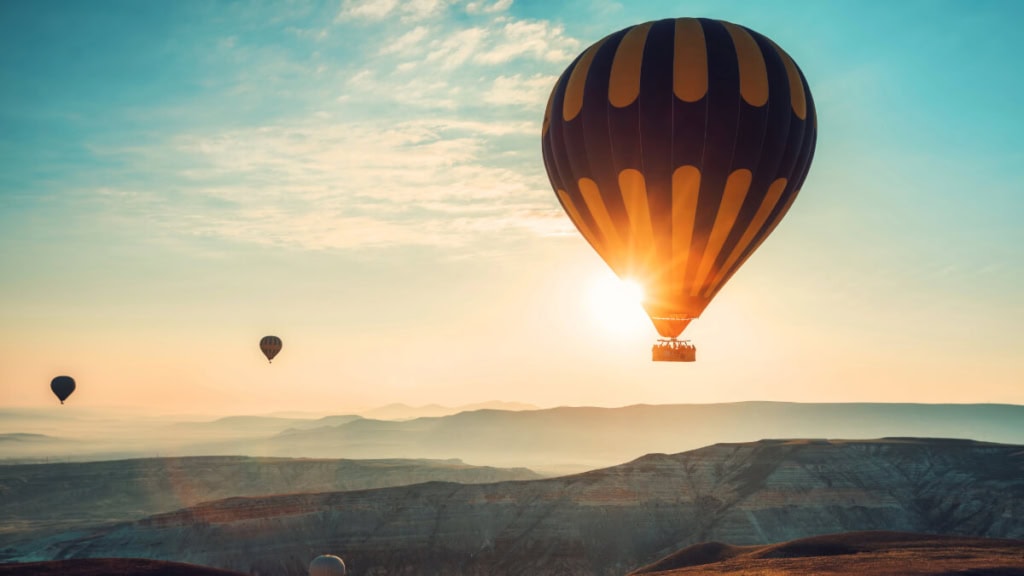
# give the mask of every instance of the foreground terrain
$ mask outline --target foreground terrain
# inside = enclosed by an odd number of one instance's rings
[[[106,559],[87,559],[15,564],[0,564],[0,576],[110,576],[114,575],[131,576],[241,576],[245,573],[228,571],[188,564],[137,559],[108,558]]]
[[[764,546],[736,546],[714,542],[697,544],[629,574],[631,575],[678,576],[693,574],[744,574],[810,576],[824,575],[865,576],[901,575],[910,576],[941,576],[955,574],[981,576],[1024,576],[1024,541],[887,532],[854,532],[815,537]],[[188,564],[132,559],[81,559],[21,564],[0,564],[0,576],[106,576],[112,574],[143,576],[240,576],[243,572],[231,572]]]
[[[652,454],[619,466],[561,478],[473,485],[438,482],[383,489],[225,499],[133,522],[56,534],[8,549],[9,560],[127,556],[182,561],[242,571],[302,575],[305,560],[317,550],[337,550],[358,574],[573,575],[622,575],[686,546],[712,540],[738,545],[760,545],[823,534],[870,530],[884,530],[1021,539],[1024,529],[1024,447],[958,440],[887,439],[860,441],[779,440],[717,445],[675,455]]]
[[[879,576],[883,575],[932,576],[957,574],[981,576],[1024,576],[1024,540],[1007,540],[886,532],[856,532],[822,536],[763,546],[735,546],[714,542],[694,545],[630,574],[633,575],[679,576],[697,574],[825,575],[840,575]]]

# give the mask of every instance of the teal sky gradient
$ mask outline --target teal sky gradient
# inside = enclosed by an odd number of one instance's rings
[[[81,385],[71,403],[227,412],[362,407],[390,402],[460,404],[500,398],[544,405],[767,400],[827,401],[1024,402],[1024,226],[1024,67],[1023,3],[1012,1],[678,1],[544,0],[275,2],[92,2],[11,0],[0,4],[0,341],[8,357],[0,366],[0,405],[39,405],[51,402],[46,383],[57,373],[73,373]],[[680,16],[714,17],[742,24],[771,37],[801,65],[815,97],[820,128],[816,156],[800,198],[781,226],[688,331],[701,352],[695,365],[659,365],[648,361],[655,330],[637,309],[635,322],[609,332],[593,308],[592,287],[609,274],[562,212],[547,182],[540,154],[540,119],[554,80],[582,49],[610,32],[645,20]],[[256,343],[265,332],[281,335],[286,347],[271,369],[260,363]]]

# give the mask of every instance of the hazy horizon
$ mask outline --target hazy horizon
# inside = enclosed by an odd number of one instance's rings
[[[528,468],[543,474],[573,473],[622,463],[652,453],[677,453],[725,442],[754,442],[767,439],[826,438],[836,440],[856,440],[892,437],[953,438],[1024,445],[1024,406],[991,404],[926,404],[742,402],[711,404],[639,405],[612,408],[582,406],[519,410],[498,410],[383,407],[356,415],[237,415],[222,417],[190,415],[160,416],[83,408],[68,411],[39,408],[0,408],[0,462],[90,461],[135,458],[231,455],[313,458],[380,459],[458,459],[470,465]]]
[[[640,402],[620,404],[564,404],[540,405],[501,400],[487,401],[464,404],[412,404],[401,402],[390,402],[386,404],[347,407],[349,411],[342,411],[326,409],[312,410],[233,411],[229,409],[208,410],[166,410],[148,405],[76,406],[69,404],[65,405],[63,416],[118,416],[130,419],[141,418],[173,419],[182,418],[195,418],[200,422],[210,422],[221,419],[237,417],[270,417],[308,419],[319,419],[332,416],[359,415],[365,418],[391,420],[395,418],[373,416],[372,413],[395,407],[400,407],[413,411],[437,408],[449,410],[453,413],[464,411],[487,410],[519,411],[524,410],[553,410],[563,408],[581,408],[614,409],[642,406],[703,406],[774,403],[778,404],[837,405],[877,404],[881,405],[964,406],[1024,406],[1024,404],[1008,402],[876,402],[870,401],[824,402],[763,399],[747,399],[722,402],[682,402],[648,403]],[[52,407],[33,405],[0,405],[0,417],[5,413],[48,414]],[[494,404],[509,404],[517,407],[491,406]]]

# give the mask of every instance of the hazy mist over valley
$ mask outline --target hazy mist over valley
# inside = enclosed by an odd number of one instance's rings
[[[573,407],[527,410],[472,409],[443,416],[415,417],[418,409],[396,406],[366,412],[366,416],[387,412],[405,419],[387,420],[348,414],[317,417],[229,416],[213,419],[136,417],[87,409],[52,410],[0,409],[0,459],[11,462],[46,460],[74,461],[142,457],[213,455],[366,459],[391,458],[458,459],[473,465],[530,468],[542,474],[572,473],[619,463],[650,453],[673,453],[721,442],[746,442],[769,438],[877,438],[894,436],[960,438],[1007,443],[1024,443],[1024,407],[1011,405],[850,404],[808,404],[768,402],[747,402],[723,404],[639,405],[616,408]]]

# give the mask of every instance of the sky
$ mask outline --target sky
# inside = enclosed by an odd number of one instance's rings
[[[80,386],[66,407],[124,407],[153,412],[260,413],[287,410],[339,413],[394,402],[455,405],[502,399],[544,406],[743,401],[1024,403],[1024,194],[1024,114],[1021,110],[1024,3],[1005,1],[799,1],[425,0],[93,2],[10,0],[0,3],[0,348],[0,406],[54,406],[48,383],[56,374],[72,374]],[[820,128],[815,159],[800,197],[781,225],[686,332],[699,348],[696,364],[651,363],[649,350],[657,335],[637,304],[616,298],[617,280],[571,225],[547,181],[539,148],[543,108],[557,76],[590,44],[627,25],[681,15],[738,22],[773,39],[799,63],[815,97]],[[269,366],[256,346],[266,333],[281,336],[285,349]]]

